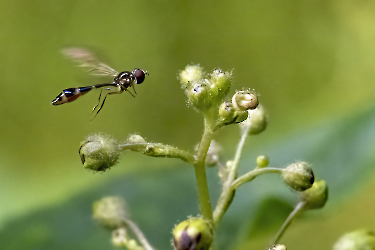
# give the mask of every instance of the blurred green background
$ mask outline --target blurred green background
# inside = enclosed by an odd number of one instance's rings
[[[260,101],[269,112],[269,127],[264,133],[248,140],[240,168],[243,173],[253,168],[257,154],[268,154],[273,167],[283,167],[297,159],[311,162],[317,178],[325,179],[330,187],[330,198],[324,210],[307,212],[294,222],[282,241],[290,249],[331,249],[333,244],[343,233],[361,228],[375,230],[374,168],[375,112],[375,2],[347,0],[313,1],[175,1],[171,0],[151,1],[15,1],[0,1],[0,80],[1,84],[0,135],[0,241],[3,249],[110,249],[110,233],[99,227],[91,218],[91,203],[104,196],[119,195],[126,199],[133,218],[158,249],[171,249],[169,242],[173,225],[191,215],[199,214],[193,171],[191,167],[176,160],[148,158],[140,154],[125,153],[117,166],[103,174],[94,174],[83,169],[78,154],[79,143],[89,134],[103,132],[123,141],[131,133],[137,132],[149,141],[169,143],[190,151],[199,140],[203,129],[201,116],[185,105],[185,97],[176,78],[177,72],[190,63],[200,63],[207,72],[218,66],[226,71],[234,68],[235,84],[233,90],[250,87],[261,93]],[[237,192],[235,201],[224,219],[217,236],[217,249],[265,249],[298,198],[277,176],[263,176]],[[109,97],[103,110],[93,122],[89,123],[89,112],[97,100],[98,93],[91,93],[73,103],[55,107],[49,103],[65,88],[101,83],[105,80],[88,76],[61,55],[60,50],[70,46],[81,46],[91,49],[104,61],[119,71],[140,67],[150,73],[142,85],[137,86],[137,98],[124,94]],[[232,158],[239,135],[238,127],[231,126],[222,130],[216,138],[222,145],[226,159]],[[208,171],[213,203],[217,199],[219,187],[215,169]]]

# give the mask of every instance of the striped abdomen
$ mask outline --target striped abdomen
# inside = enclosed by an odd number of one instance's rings
[[[81,87],[79,88],[69,88],[62,91],[52,102],[53,105],[59,105],[70,102],[74,101],[79,97],[87,93],[94,88],[92,87]]]

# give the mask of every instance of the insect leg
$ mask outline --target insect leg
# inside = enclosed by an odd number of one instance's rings
[[[135,99],[135,95],[128,90],[130,89],[127,89],[128,94],[129,92]]]
[[[113,92],[111,92],[107,93],[103,100],[103,101],[100,107],[97,111],[95,115],[90,121],[90,122],[93,121],[98,114],[101,110],[103,107],[105,102],[108,95],[115,94],[119,94],[122,92],[115,91]]]
[[[132,86],[135,94],[137,94],[135,90],[134,83]]]
[[[95,105],[90,114],[90,115],[95,111],[98,106],[100,102],[101,97],[103,88],[101,88],[101,90],[98,100],[97,104]]]

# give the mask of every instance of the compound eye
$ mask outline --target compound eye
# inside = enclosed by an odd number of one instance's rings
[[[139,69],[135,69],[133,72],[134,75],[137,81],[137,84],[141,84],[144,81],[145,77],[145,72],[143,70]]]

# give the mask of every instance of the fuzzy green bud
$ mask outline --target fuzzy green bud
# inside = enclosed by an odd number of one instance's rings
[[[349,233],[348,233],[341,237],[335,244],[333,248],[333,250],[374,250],[375,248],[375,233],[367,230],[360,230]]]
[[[273,245],[267,250],[287,250],[286,246],[284,245],[279,244],[275,245]]]
[[[208,250],[212,244],[213,238],[213,230],[211,226],[207,221],[202,218],[193,217],[180,223],[174,228],[173,233],[174,238],[173,243],[175,250]]]
[[[212,97],[215,98],[216,102],[220,103],[225,96],[229,93],[232,82],[232,73],[223,71],[220,69],[216,69],[210,74],[212,78],[208,81],[212,84],[210,84],[211,92]]]
[[[234,122],[239,123],[240,123],[246,120],[247,120],[248,116],[248,114],[247,110],[237,110],[235,111],[236,121]]]
[[[105,197],[98,201],[94,202],[93,207],[93,218],[95,219],[104,226],[110,229],[116,229],[125,226],[125,219],[127,216],[127,214],[124,200],[120,198],[116,197]]]
[[[310,188],[314,182],[314,175],[312,170],[308,163],[304,162],[297,162],[290,165],[286,168],[283,171],[282,175],[286,184],[292,188],[298,191],[303,191]]]
[[[198,65],[188,65],[184,70],[180,71],[179,75],[179,79],[183,88],[187,88],[191,83],[191,82],[201,80],[203,75],[203,68]]]
[[[232,98],[232,102],[234,107],[239,110],[251,110],[256,109],[259,103],[257,93],[254,91],[247,90],[245,91],[239,91],[235,93]]]
[[[98,134],[100,135],[92,135],[87,138],[86,141],[81,142],[81,146],[79,150],[79,154],[82,162],[85,168],[95,171],[105,171],[117,163],[121,152],[121,150],[116,141],[112,139],[106,135]]]
[[[237,118],[235,115],[235,113],[236,111],[231,103],[229,103],[225,102],[221,104],[219,108],[219,115],[220,117],[222,122],[226,124],[231,124],[235,122]]]
[[[196,83],[192,85],[192,87],[187,93],[189,99],[189,103],[195,108],[199,111],[203,111],[203,112],[211,107],[212,103],[212,99],[211,99],[209,91],[209,87],[205,84]]]
[[[198,111],[203,113],[204,115],[208,115],[212,116],[212,112],[211,114],[209,110],[214,111],[213,106],[215,109],[219,105],[229,92],[232,81],[232,74],[229,72],[225,72],[220,69],[216,69],[210,74],[208,78],[203,78],[203,72],[202,68],[198,65],[188,65],[184,70],[180,72],[179,77],[180,81],[182,85],[188,98],[188,105],[190,105]]]
[[[234,104],[225,102],[220,105],[219,110],[220,121],[225,125],[242,122],[248,118],[248,114],[247,111],[236,110],[233,106],[233,105]]]
[[[301,200],[305,203],[304,208],[307,209],[317,209],[322,208],[325,204],[328,198],[328,188],[324,180],[319,180],[321,181],[315,181],[311,188],[308,189],[303,192],[301,192]]]
[[[261,156],[258,156],[256,161],[257,163],[257,167],[259,168],[263,168],[268,166],[269,164],[269,157],[264,155],[259,155]]]

